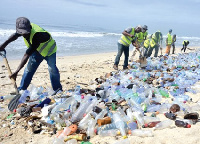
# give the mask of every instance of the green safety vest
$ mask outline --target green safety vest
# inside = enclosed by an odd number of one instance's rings
[[[149,38],[148,40],[147,38],[144,42],[144,46],[145,48],[149,48],[150,42]]]
[[[118,41],[125,46],[129,46],[135,38],[135,34],[135,30],[133,27],[130,34],[133,35],[134,35],[134,37],[132,38],[128,36],[122,35],[120,40]]]
[[[172,38],[171,34],[168,33],[167,36],[168,40],[167,38],[167,41],[170,46],[172,43]]]
[[[40,44],[38,48],[36,50],[44,57],[49,56],[56,52],[57,48],[55,40],[52,38],[50,34],[48,35],[50,35],[50,39],[48,41],[41,43]],[[24,38],[25,43],[28,48],[30,48],[31,44],[32,46],[32,42],[34,35],[38,32],[45,32],[49,33],[48,32],[44,30],[44,29],[39,26],[35,24],[31,23],[32,29],[31,28],[30,38],[30,42],[29,42]]]

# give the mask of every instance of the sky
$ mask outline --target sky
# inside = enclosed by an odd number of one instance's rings
[[[150,33],[160,30],[163,34],[167,34],[168,30],[172,29],[174,34],[182,36],[189,36],[200,37],[200,17],[199,19],[200,11],[200,0],[133,0],[0,0],[0,23],[7,22],[14,25],[17,17],[24,16],[28,18],[33,22],[37,24],[55,25],[59,26],[70,25],[94,27],[111,32],[116,32],[121,33],[125,28],[130,27],[135,27],[140,24],[141,25],[147,25]]]

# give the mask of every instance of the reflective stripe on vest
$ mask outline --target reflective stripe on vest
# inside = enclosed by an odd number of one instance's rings
[[[133,27],[130,34],[133,35],[134,35],[134,37],[132,38],[128,36],[122,35],[120,40],[118,41],[125,46],[129,46],[134,39],[135,39],[135,30]]]
[[[172,44],[172,38],[171,34],[168,33],[167,35],[168,39],[168,44]]]
[[[55,39],[54,41],[49,33],[50,36],[50,39],[48,41],[41,43],[40,44],[38,48],[36,50],[44,57],[49,56],[56,52],[57,48],[55,41]],[[44,30],[44,29],[39,26],[35,24],[31,23],[32,28],[31,31],[30,38],[30,42],[29,42],[24,38],[25,43],[28,48],[29,48],[32,43],[33,38],[36,33],[39,32],[47,32],[48,34],[48,32]]]

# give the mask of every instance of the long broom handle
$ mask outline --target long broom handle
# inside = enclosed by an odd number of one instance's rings
[[[12,75],[12,73],[9,65],[8,62],[7,58],[4,58],[4,62],[8,70],[9,75]],[[14,85],[14,89],[15,87],[16,94],[19,94],[19,90],[18,92],[16,81],[12,78],[11,79],[11,80]]]

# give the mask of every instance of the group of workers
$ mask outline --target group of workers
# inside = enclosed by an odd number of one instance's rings
[[[162,54],[162,44],[163,38],[162,34],[159,30],[152,34],[153,35],[148,35],[147,29],[149,28],[145,25],[143,26],[139,25],[136,27],[128,28],[123,31],[120,40],[118,40],[118,52],[116,56],[113,68],[116,70],[118,70],[118,65],[122,54],[124,51],[124,57],[125,55],[124,61],[123,70],[128,69],[129,50],[129,46],[130,46],[132,42],[133,47],[134,45],[133,53],[129,61],[133,61],[133,57],[134,57],[137,51],[139,51],[140,55],[142,55],[147,58],[151,56],[153,51],[154,50],[155,50],[154,57],[156,57],[158,56],[159,48],[161,51],[161,56]],[[170,29],[167,35],[166,40],[166,47],[165,56],[168,56],[170,53],[171,46],[172,48],[172,54],[175,54],[175,49],[176,35],[175,33],[172,37],[172,29]],[[185,40],[183,42],[183,48],[180,50],[185,52],[188,44],[189,44],[189,41]]]
[[[4,43],[0,45],[0,52],[5,51],[6,46],[20,37],[23,36],[25,44],[28,48],[25,53],[17,69],[9,78],[16,80],[18,73],[25,65],[28,62],[23,74],[20,85],[17,90],[26,90],[31,82],[32,78],[38,67],[43,60],[47,60],[48,68],[50,75],[51,84],[54,91],[63,90],[60,81],[60,74],[58,69],[56,65],[56,54],[57,48],[55,40],[51,36],[51,34],[36,24],[32,23],[25,17],[19,17],[16,21],[16,32],[9,37]],[[122,32],[122,36],[118,42],[118,53],[115,59],[113,68],[118,71],[118,65],[123,52],[125,56],[124,62],[123,69],[128,69],[129,47],[131,43],[137,49],[133,52],[139,51],[141,54],[140,48],[145,48],[144,57],[150,57],[155,48],[155,52],[154,56],[157,57],[158,55],[159,48],[162,48],[162,41],[163,39],[161,31],[157,31],[150,36],[149,37],[147,32],[148,28],[146,25],[142,26],[138,25],[137,27],[133,28],[128,28]],[[166,50],[166,54],[169,55],[171,46],[173,46],[173,54],[175,50],[175,46],[176,36],[177,35],[171,36],[172,30],[170,29],[167,35],[166,43],[167,47]],[[184,41],[182,50],[185,52],[186,48],[190,41]]]

